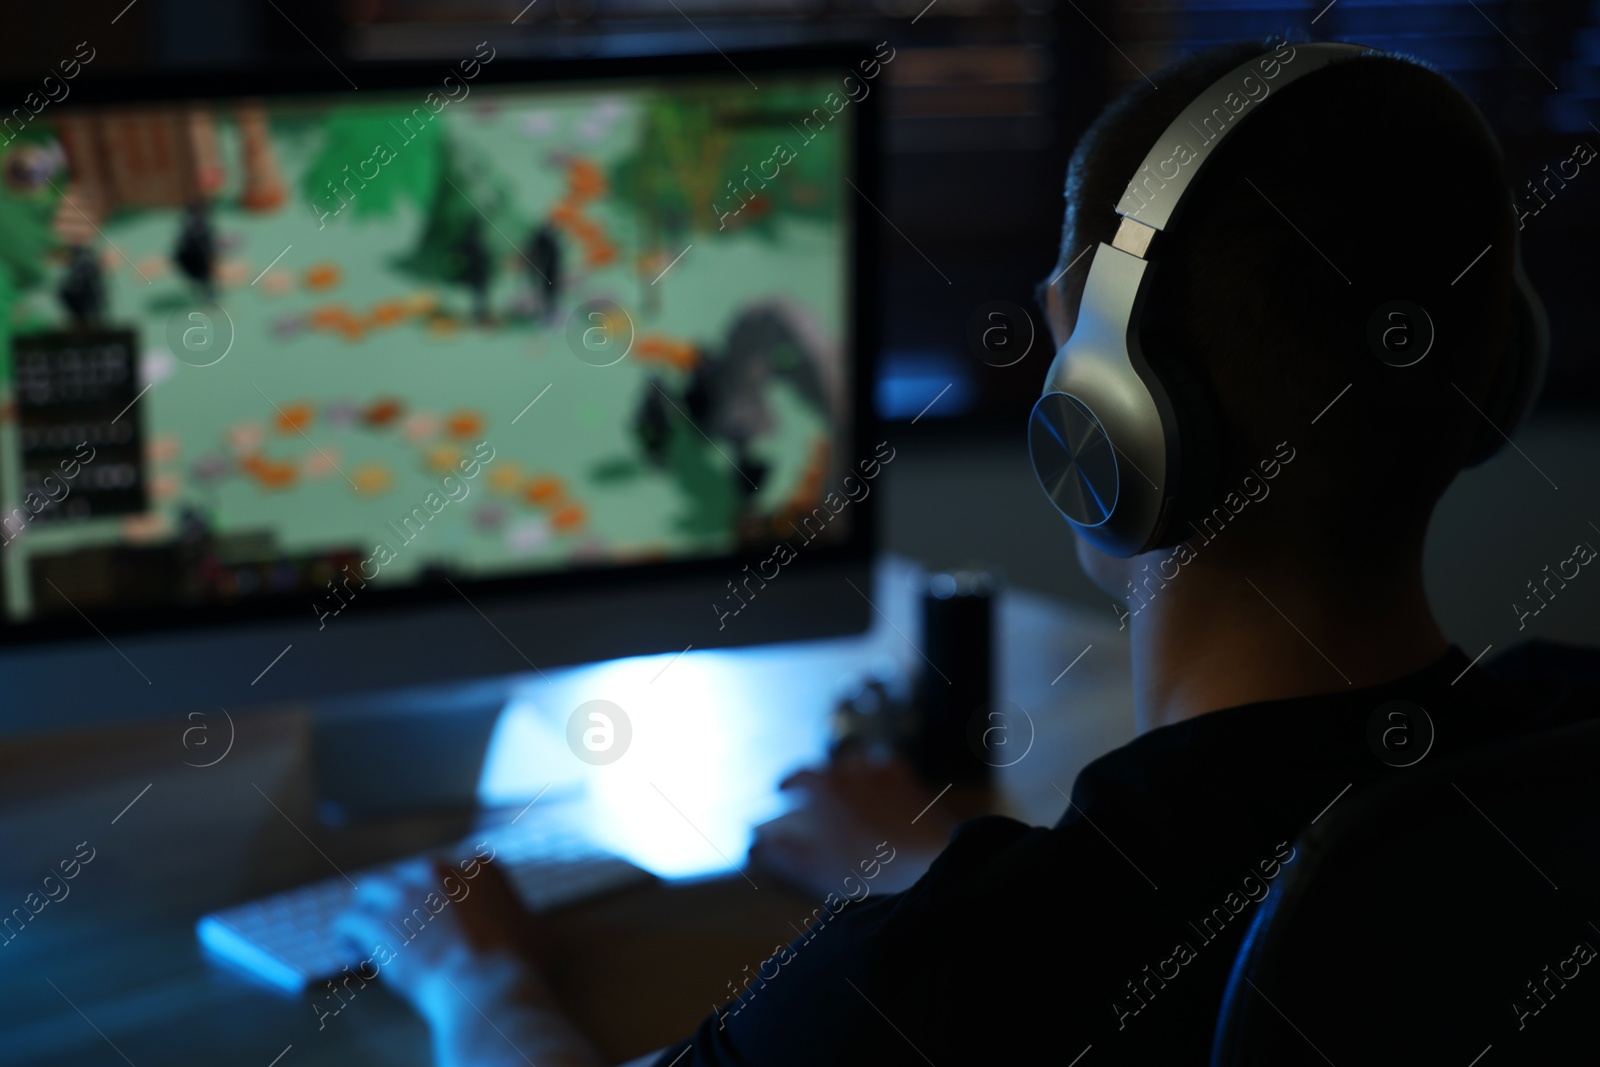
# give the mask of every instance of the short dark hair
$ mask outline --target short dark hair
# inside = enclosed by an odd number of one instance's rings
[[[1334,551],[1339,559],[1378,560],[1386,548],[1351,542],[1379,540],[1361,526],[1383,518],[1397,534],[1413,523],[1418,544],[1433,506],[1462,466],[1470,439],[1486,427],[1467,399],[1481,407],[1507,342],[1515,233],[1511,191],[1494,138],[1478,112],[1443,75],[1418,61],[1387,54],[1338,60],[1318,75],[1273,90],[1274,99],[1218,147],[1190,193],[1181,219],[1152,246],[1152,285],[1144,321],[1148,346],[1192,366],[1220,409],[1223,465],[1212,473],[1219,492],[1285,439],[1305,458],[1276,487],[1284,497],[1258,529],[1304,528],[1301,549]],[[1104,111],[1076,147],[1068,169],[1061,267],[1096,242],[1111,242],[1120,218],[1112,211],[1147,152],[1186,104],[1228,71],[1278,46],[1277,42],[1246,41],[1190,55],[1129,90]],[[1378,303],[1406,299],[1426,307],[1438,332],[1434,348],[1403,380],[1366,348],[1365,324]],[[1350,383],[1355,386],[1313,427],[1311,419]],[[1068,281],[1081,288],[1087,256]]]

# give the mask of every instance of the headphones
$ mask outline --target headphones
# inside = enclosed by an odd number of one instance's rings
[[[1266,53],[1234,69],[1197,96],[1165,130],[1127,186],[1115,209],[1122,218],[1112,242],[1094,248],[1073,334],[1056,354],[1029,420],[1029,450],[1036,477],[1056,508],[1089,541],[1112,556],[1126,557],[1182,542],[1185,519],[1212,502],[1200,498],[1221,462],[1221,419],[1194,372],[1177,359],[1161,359],[1159,371],[1147,358],[1140,327],[1141,310],[1149,290],[1147,253],[1156,234],[1165,230],[1215,147],[1274,92],[1341,59],[1387,54],[1350,43],[1314,43]],[[1475,466],[1496,454],[1526,416],[1541,386],[1548,355],[1548,326],[1542,304],[1523,270],[1519,246],[1514,247],[1512,318],[1508,347],[1491,385],[1487,422],[1470,443],[1466,465]]]

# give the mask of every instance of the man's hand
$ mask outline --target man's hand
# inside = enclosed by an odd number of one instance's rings
[[[904,761],[872,762],[853,756],[837,758],[821,769],[803,769],[785,779],[780,788],[803,792],[803,802],[793,810],[758,827],[750,855],[751,862],[820,897],[841,891],[841,879],[850,874],[861,878],[860,863],[873,861],[878,843],[886,841],[896,850],[894,862],[883,865],[872,889],[876,892],[896,892],[908,888],[922,875],[947,842],[956,820],[949,797],[929,806],[938,793],[917,781]]]
[[[499,872],[489,873],[490,866],[477,861],[465,869],[420,859],[403,864],[388,873],[363,877],[349,910],[337,921],[336,929],[370,961],[358,969],[367,976],[376,968],[386,983],[432,1025],[465,1005],[452,984],[468,997],[490,993],[489,981],[513,985],[526,968],[519,956],[504,902],[494,899],[496,890],[507,891]]]
[[[370,978],[373,970],[429,1024],[439,1067],[470,1063],[475,1065],[518,1064],[531,1057],[542,1065],[588,1065],[601,1063],[598,1055],[563,1016],[536,962],[542,942],[536,922],[522,907],[497,866],[479,857],[454,865],[418,860],[402,865],[389,874],[364,876],[349,910],[337,920],[336,929],[365,956],[358,973]]]

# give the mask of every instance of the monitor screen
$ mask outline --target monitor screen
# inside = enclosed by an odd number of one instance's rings
[[[22,125],[0,121],[0,294],[0,582],[7,633],[83,615],[106,627],[298,611],[321,628],[365,598],[557,574],[587,574],[847,542],[855,518],[836,485],[857,463],[853,287],[857,111],[832,70],[764,71],[759,93],[737,72],[545,82],[494,79],[511,63],[485,47],[435,81],[315,95],[271,93],[53,105]]]

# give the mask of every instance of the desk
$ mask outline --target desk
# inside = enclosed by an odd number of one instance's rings
[[[309,998],[281,998],[205,961],[195,942],[192,923],[204,911],[280,889],[408,854],[468,834],[470,816],[420,815],[331,829],[316,822],[311,769],[312,712],[284,706],[237,714],[234,746],[216,766],[186,767],[182,719],[10,741],[0,753],[0,907],[8,914],[85,840],[95,850],[62,899],[45,905],[0,951],[0,1063],[53,1067],[114,1064],[267,1066],[288,1048],[278,1067],[364,1063],[427,1064],[426,1030],[382,987],[370,986],[319,1031]],[[759,649],[643,659],[559,672],[528,686],[525,704],[564,715],[574,694],[625,698],[636,731],[629,754],[597,775],[580,775],[616,840],[653,864],[703,876],[632,891],[567,910],[556,917],[552,979],[580,1025],[619,1063],[682,1035],[726,996],[727,983],[788,939],[816,902],[768,881],[755,890],[719,857],[740,858],[752,825],[774,812],[773,783],[788,769],[822,757],[837,681],[886,654],[910,663],[919,655],[913,564],[887,557],[874,575],[875,628],[857,637]],[[1126,642],[1109,610],[1102,616],[1013,589],[1000,598],[997,645],[1000,695],[1025,709],[1036,733],[1028,755],[998,773],[1004,809],[1032,823],[1053,823],[1064,806],[1061,794],[1085,762],[1133,737]],[[549,753],[519,753],[515,722],[506,721],[484,774],[484,795],[509,801],[543,775]],[[673,804],[639,797],[641,782]]]

